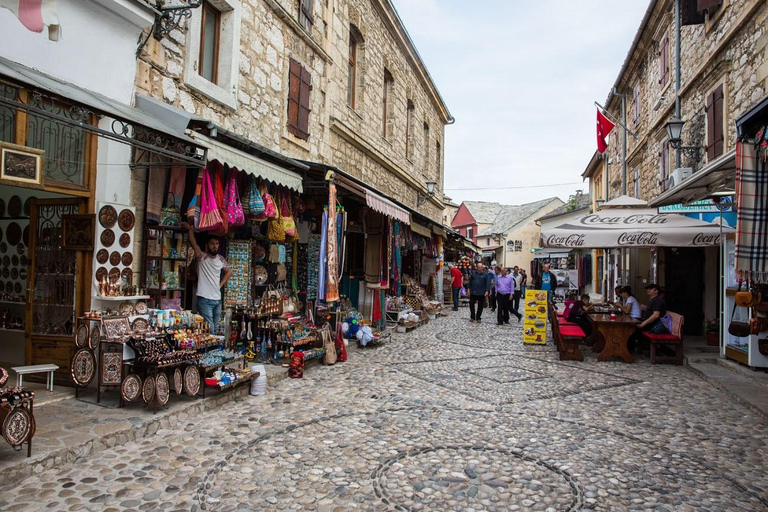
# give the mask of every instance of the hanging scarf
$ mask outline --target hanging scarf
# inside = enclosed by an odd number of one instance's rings
[[[755,146],[747,142],[739,142],[737,146],[736,167],[736,211],[737,215],[736,250],[736,270],[738,278],[763,283],[768,282],[768,170],[765,163],[758,160]]]
[[[337,225],[336,202],[336,186],[332,183],[329,187],[328,225],[327,228],[328,235],[327,240],[327,263],[328,267],[327,272],[327,277],[328,283],[326,293],[326,302],[334,302],[339,300],[338,279],[338,240]]]
[[[322,220],[320,250],[320,255],[319,262],[320,260],[318,281],[317,288],[318,286],[317,298],[320,300],[325,300],[326,286],[326,278],[327,260],[326,256],[327,252],[327,243],[328,211],[324,209]]]

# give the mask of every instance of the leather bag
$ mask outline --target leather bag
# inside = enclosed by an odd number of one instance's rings
[[[739,284],[739,289],[735,295],[735,301],[736,305],[740,307],[749,308],[758,306],[761,302],[762,298],[761,294],[754,291],[741,291],[742,283],[741,281]]]
[[[731,320],[728,327],[728,333],[736,337],[747,337],[751,334],[752,327],[749,322],[737,321],[733,320],[737,306],[735,303],[732,312]]]

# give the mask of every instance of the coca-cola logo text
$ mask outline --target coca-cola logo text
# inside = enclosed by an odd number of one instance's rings
[[[693,246],[703,246],[718,245],[720,242],[720,234],[710,235],[706,235],[702,233],[698,233],[693,239]]]
[[[607,217],[596,214],[584,216],[580,221],[581,224],[588,225],[602,224],[613,225],[642,225],[646,224],[653,225],[665,224],[669,221],[668,216],[660,214],[635,214],[626,216],[612,217]]]
[[[566,236],[562,236],[552,235],[547,238],[547,245],[550,246],[579,247],[582,247],[584,244],[584,240],[585,236],[582,234],[571,234]]]
[[[659,232],[626,233],[626,232],[620,235],[617,241],[618,245],[625,245],[644,246],[648,245],[652,246],[657,244]]]

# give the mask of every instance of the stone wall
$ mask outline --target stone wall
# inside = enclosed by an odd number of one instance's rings
[[[236,108],[232,108],[191,86],[184,73],[190,73],[187,55],[189,26],[175,30],[159,42],[151,38],[140,56],[136,85],[138,91],[195,114],[266,147],[292,157],[330,164],[352,174],[407,205],[416,208],[418,191],[426,192],[425,183],[430,178],[438,182],[437,198],[442,196],[442,155],[439,170],[435,155],[437,144],[444,145],[444,126],[449,116],[442,102],[435,101],[435,89],[413,57],[399,25],[393,23],[388,1],[332,0],[315,2],[315,16],[311,35],[297,24],[298,2],[291,0],[242,0],[239,4],[241,17],[239,47],[232,55],[237,61]],[[299,62],[313,75],[310,102],[309,141],[299,140],[287,131],[288,68],[291,57]],[[354,110],[347,105],[347,83],[350,27],[354,24],[364,37],[358,52],[359,71],[357,104]],[[387,141],[382,135],[383,72],[386,67],[395,79],[390,118],[391,135]],[[415,104],[414,151],[411,161],[405,157],[405,135],[406,104],[409,99]],[[418,209],[439,223],[442,215],[442,203],[435,198],[421,205]],[[430,128],[430,158],[426,161],[422,126],[427,122]],[[236,4],[241,0],[217,0],[224,6]]]
[[[720,84],[724,84],[725,153],[734,148],[736,140],[735,121],[768,93],[768,71],[766,21],[768,14],[768,4],[760,0],[726,0],[716,16],[702,25],[681,27],[681,118],[686,121],[682,137],[684,145],[706,145],[705,97]],[[657,5],[619,81],[618,90],[627,93],[627,127],[638,135],[627,139],[627,194],[634,196],[634,169],[640,168],[640,197],[648,201],[660,193],[659,172],[662,143],[666,138],[665,124],[673,115],[675,98],[674,39],[674,1],[662,0]],[[607,154],[611,158],[609,191],[620,191],[621,175],[621,127],[617,126],[610,136]],[[669,39],[670,80],[664,87],[659,84],[659,43],[666,33]],[[633,94],[637,85],[640,91],[640,121],[635,123]],[[621,115],[620,98],[616,97],[610,103],[609,112],[619,120]],[[703,146],[699,154],[698,168],[707,164],[706,150]],[[683,153],[681,167],[691,167],[694,162]],[[669,170],[675,169],[674,149],[670,148]]]

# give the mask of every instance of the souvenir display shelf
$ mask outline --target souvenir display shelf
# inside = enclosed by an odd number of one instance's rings
[[[27,444],[27,457],[31,457],[32,445],[32,439],[36,430],[36,426],[33,408],[34,392],[23,388],[5,387],[0,389],[0,435],[15,449],[20,451],[25,443]],[[18,415],[17,421],[4,421],[11,415]]]
[[[145,227],[143,262],[142,286],[150,297],[157,309],[164,309],[184,306],[187,290],[187,268],[188,232],[185,228],[154,225]]]

